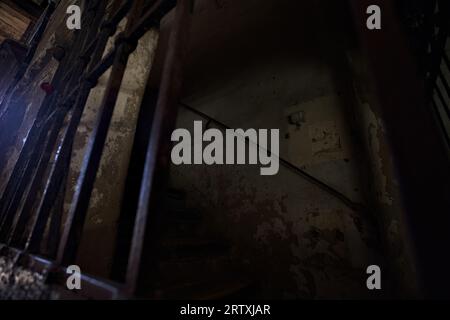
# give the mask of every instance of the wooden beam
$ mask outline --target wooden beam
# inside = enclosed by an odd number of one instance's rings
[[[30,24],[33,20],[27,15],[22,14],[21,12],[17,11],[15,7],[11,6],[8,4],[0,2],[0,29],[2,32],[2,37],[16,40],[20,40],[28,28]]]
[[[2,3],[12,8],[17,12],[23,16],[31,20],[36,21],[40,16],[45,8],[45,5],[47,1],[43,1],[42,5],[40,6],[35,3],[32,1],[23,1],[25,0],[17,1],[5,0],[1,0],[1,4]]]

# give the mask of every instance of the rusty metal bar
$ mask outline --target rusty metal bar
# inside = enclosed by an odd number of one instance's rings
[[[64,84],[62,81],[67,70],[67,68],[73,60],[77,52],[79,52],[83,44],[84,34],[78,32],[70,56],[64,58],[58,67],[52,80],[52,85],[55,89],[54,93],[46,96],[43,101],[33,124],[28,134],[12,173],[10,176],[8,183],[2,195],[0,202],[0,215],[4,216],[4,212],[8,207],[21,182],[28,177],[23,176],[28,165],[34,167],[37,159],[36,154],[42,146],[46,133],[43,129],[48,118],[51,113],[55,108],[55,104],[58,99],[58,94],[64,90]],[[91,23],[87,19],[93,17],[90,15],[84,16],[85,23],[89,25]]]
[[[114,32],[116,26],[126,14],[130,6],[130,1],[126,1],[108,21],[103,25],[97,44],[96,52],[86,73],[85,81],[81,83],[81,87],[76,87],[68,97],[71,97],[80,92],[68,125],[63,134],[63,141],[54,161],[50,168],[50,174],[45,186],[43,194],[40,199],[35,220],[32,225],[31,232],[25,245],[32,252],[36,251],[42,238],[48,216],[49,216],[56,193],[61,184],[60,182],[61,176],[67,171],[70,158],[70,153],[72,146],[75,133],[85,106],[86,101],[93,83],[91,82],[96,82],[98,77],[109,67],[109,59],[107,58],[98,63],[102,56],[109,36]],[[92,70],[98,73],[96,77],[92,79]],[[113,8],[117,7],[119,3],[117,1]],[[99,69],[103,71],[95,71]],[[20,228],[23,229],[24,225]]]
[[[111,275],[112,279],[119,281],[125,281],[127,265],[132,238],[134,224],[136,216],[137,205],[139,197],[140,186],[144,168],[146,155],[152,124],[154,112],[158,97],[158,90],[152,87],[152,81],[149,80],[142,100],[135,132],[134,142],[127,173],[126,183],[123,194],[120,214],[117,225],[118,225],[116,237],[115,249]],[[157,73],[152,69],[151,76]]]
[[[52,152],[66,113],[69,108],[65,105],[60,106],[56,100],[56,104],[50,108],[55,110],[53,114],[46,119],[40,130],[39,138],[23,171],[21,178],[16,180],[15,192],[13,192],[4,212],[5,218],[2,224],[0,237],[3,241],[6,233],[10,231],[10,227],[14,231],[15,225],[11,226],[24,196],[28,199],[25,202],[25,210],[30,210],[33,203],[29,198],[34,199],[39,187]],[[82,50],[86,40],[96,32],[100,22],[103,18],[103,13],[105,9],[106,3],[101,1],[91,2],[88,12],[87,21],[91,22],[88,32],[79,41]],[[78,80],[85,63],[85,57],[80,57],[74,64],[75,68],[65,77],[62,78],[66,88],[61,89],[63,96],[68,89],[72,87],[74,82]],[[15,220],[20,223],[20,217]],[[29,186],[31,179],[31,188]]]
[[[132,25],[127,38],[131,41],[135,42],[139,40],[148,30],[156,25],[159,25],[160,20],[164,17],[164,15],[172,9],[175,5],[175,3],[179,3],[175,0],[166,0],[164,1],[158,1],[158,6],[154,7],[148,11],[140,18],[136,24]],[[193,0],[186,0],[191,1]]]
[[[192,3],[188,0],[178,0],[176,8],[163,69],[158,99],[154,116],[141,184],[141,187],[127,269],[125,290],[127,294],[133,295],[137,292],[142,270],[149,270],[144,266],[155,262],[143,258],[144,248],[151,248],[146,253],[151,255],[154,242],[153,236],[155,232],[153,221],[158,218],[158,200],[164,185],[165,176],[168,172],[170,153],[170,137],[176,121],[178,106],[178,101],[182,86],[182,73],[184,56],[186,52]]]
[[[119,0],[115,0],[110,8],[111,12],[110,17],[102,23],[101,28],[103,30],[107,29],[112,30],[111,35],[116,31],[117,26],[126,15],[131,8],[132,0],[127,0],[123,1]],[[94,51],[95,53],[98,47],[97,41],[98,43],[98,38],[96,38],[91,41],[86,50],[83,54],[85,56],[91,56]]]
[[[1,206],[2,238],[7,238],[8,247],[19,244],[26,227],[31,218],[31,210],[36,199],[36,195],[48,169],[43,196],[39,198],[38,209],[29,235],[23,250],[16,250],[17,259],[38,261],[45,269],[64,270],[59,266],[72,262],[75,258],[89,201],[113,112],[129,56],[136,46],[138,41],[150,27],[157,27],[161,19],[173,6],[174,1],[154,1],[153,6],[140,17],[145,0],[138,0],[133,3],[124,35],[117,40],[115,48],[102,59],[102,55],[108,39],[118,23],[128,12],[131,1],[125,1],[113,18],[101,28],[100,35],[95,43],[86,41],[92,36],[91,32],[84,37],[78,33],[70,56],[65,58],[59,66],[52,82],[57,90],[53,95],[47,96],[39,110],[38,115],[29,134],[2,198]],[[69,213],[54,262],[33,256],[28,252],[37,252],[40,245],[57,196],[57,192],[63,183],[70,159],[74,135],[78,126],[90,91],[100,77],[111,65],[112,71],[100,109],[100,115],[88,146],[74,201]],[[170,141],[170,131],[174,126],[176,116],[178,95],[181,88],[181,64],[186,40],[188,15],[191,8],[190,0],[179,0],[176,11],[175,22],[171,31],[169,51],[165,61],[161,89],[156,108],[155,121],[152,131],[148,152],[154,148],[158,151],[154,158],[147,153],[145,168],[147,174],[150,167],[167,152],[168,145],[163,145],[166,138]],[[141,261],[142,245],[146,246],[145,233],[137,223],[138,233],[133,234],[133,245],[129,251],[130,263],[127,268],[139,270]],[[141,222],[148,217],[142,204],[145,193],[150,192],[153,198],[158,191],[158,185],[151,189],[146,188],[148,180],[144,176],[136,222]],[[62,122],[69,113],[69,124],[63,132],[63,139],[55,155],[55,161],[51,164],[47,164],[53,152],[56,139],[62,127]],[[57,241],[58,235],[56,230],[61,221],[61,212],[53,212],[50,241]],[[108,287],[107,281],[91,281],[86,282],[92,284],[93,291]],[[93,58],[84,74],[84,79],[76,84],[91,54]],[[127,278],[127,293],[134,291],[136,283]],[[84,52],[77,65],[71,66],[72,62],[76,57],[76,52]],[[115,297],[122,288],[114,284],[105,291],[115,291]],[[67,86],[58,86],[59,82],[64,82]]]
[[[109,127],[130,53],[134,50],[138,42],[130,43],[119,37],[113,65],[100,108],[100,113],[95,125],[90,139],[86,148],[86,153],[77,183],[72,205],[69,211],[65,226],[58,251],[56,260],[58,264],[67,264],[71,262],[75,259],[88,207],[91,194],[100,162]],[[138,0],[133,3],[131,11],[128,16],[125,34],[128,35],[134,22],[140,15],[144,4],[144,0]],[[153,8],[157,8],[162,2],[157,0]]]
[[[125,188],[123,196],[118,224],[111,277],[115,280],[120,281],[125,281],[127,264],[132,238],[134,222],[136,217],[137,204],[139,196],[140,185],[145,161],[145,157],[151,130],[154,111],[158,97],[158,89],[153,87],[152,83],[160,82],[160,74],[156,71],[152,69],[144,94],[139,112],[135,133],[132,151],[129,162]],[[167,6],[163,9],[168,11],[175,6],[175,1],[167,1]],[[141,19],[144,26],[145,24],[145,19]],[[163,46],[159,43],[158,50]]]
[[[50,170],[49,177],[46,182],[43,193],[39,201],[36,212],[36,218],[33,223],[29,237],[25,246],[27,248],[32,252],[36,251],[43,235],[47,220],[53,205],[57,190],[60,188],[62,182],[62,177],[68,169],[68,164],[70,161],[70,153],[72,148],[74,137],[84,109],[84,107],[90,92],[91,87],[88,83],[85,84],[79,97],[76,103],[71,117],[69,125],[65,130],[63,134],[63,141],[55,158],[55,162],[51,165]],[[104,37],[102,44],[105,45],[107,41],[108,37]]]
[[[31,230],[24,247],[32,252],[37,251],[44,233],[45,227],[58,191],[61,187],[64,176],[69,168],[70,159],[70,155],[75,134],[83,112],[86,101],[93,86],[88,80],[81,81],[81,83],[71,116],[69,124],[65,129],[62,136],[62,141],[54,160],[50,167],[47,181],[46,182],[36,210],[36,216],[32,224]],[[115,31],[116,26],[127,13],[126,9],[130,1],[126,1],[115,14],[113,14],[111,19],[106,19],[101,28],[100,34],[96,38],[96,47],[93,51],[93,55],[85,75],[101,58],[104,52],[108,39]],[[122,0],[116,0],[113,4],[113,9],[117,8]],[[21,231],[25,226],[25,220],[21,227]],[[33,197],[30,203],[35,202]],[[19,230],[18,235],[22,234]]]

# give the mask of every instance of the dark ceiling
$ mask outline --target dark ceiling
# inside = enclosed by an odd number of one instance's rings
[[[47,3],[47,0],[0,0],[0,42],[6,39],[12,39],[18,41],[23,40],[27,32],[31,28],[42,13]]]

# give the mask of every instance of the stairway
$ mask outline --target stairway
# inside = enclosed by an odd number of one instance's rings
[[[240,272],[238,264],[231,256],[231,246],[225,242],[214,237],[208,228],[201,214],[197,211],[186,207],[186,194],[182,191],[170,189],[165,200],[164,216],[161,225],[162,231],[158,247],[157,281],[152,289],[153,299],[186,299],[203,300],[241,298],[249,298],[255,295],[255,283],[247,276]]]

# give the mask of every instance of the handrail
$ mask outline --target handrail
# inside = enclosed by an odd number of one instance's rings
[[[355,202],[342,193],[327,184],[319,179],[315,177],[283,158],[278,155],[280,163],[287,168],[306,179],[308,181],[314,184],[331,195],[338,199],[348,207],[356,211],[363,209],[363,205]],[[209,121],[214,123],[225,129],[230,129],[232,128],[223,123],[200,111],[182,102],[179,102],[179,105]],[[260,148],[260,144],[256,143],[257,147]],[[266,149],[271,152],[269,148]],[[248,138],[247,136],[246,140],[247,142]]]

